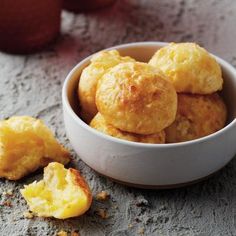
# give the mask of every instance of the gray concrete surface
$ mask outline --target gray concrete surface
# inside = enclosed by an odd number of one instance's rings
[[[74,65],[84,57],[101,49],[118,44],[136,41],[156,40],[161,41],[196,41],[212,52],[222,57],[236,66],[236,0],[174,0],[170,1],[162,0],[117,0],[116,5],[108,9],[92,13],[75,15],[64,12],[63,17],[62,35],[50,49],[37,54],[25,56],[16,56],[0,53],[0,119],[15,115],[31,115],[42,119],[55,131],[57,138],[70,149],[76,160],[71,165],[77,167],[83,174],[88,181],[94,194],[102,190],[107,190],[111,195],[111,199],[104,203],[95,201],[87,214],[77,219],[63,220],[35,218],[26,220],[21,213],[28,209],[18,190],[25,184],[42,177],[41,171],[17,182],[0,180],[0,202],[4,201],[3,191],[14,188],[14,194],[11,199],[12,207],[0,206],[0,236],[40,236],[53,235],[62,229],[68,232],[75,230],[79,231],[81,236],[110,236],[143,235],[154,236],[158,235],[181,236],[193,235],[200,236],[223,236],[236,235],[236,163],[235,159],[221,171],[210,179],[196,185],[180,189],[159,191],[141,190],[125,187],[99,176],[82,162],[74,153],[66,137],[62,119],[61,104],[61,87],[66,75]],[[97,208],[106,208],[110,216],[106,219],[102,219],[95,214]]]

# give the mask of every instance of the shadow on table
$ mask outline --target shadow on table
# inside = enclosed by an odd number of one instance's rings
[[[192,208],[204,208],[203,206],[204,204],[207,210],[211,209],[212,213],[216,211],[216,209],[220,209],[226,211],[226,209],[232,211],[235,205],[236,193],[236,157],[230,163],[221,170],[216,173],[207,179],[189,186],[174,189],[160,190],[149,190],[131,189],[127,190],[132,192],[135,196],[140,196],[148,201],[151,207],[160,207],[160,205],[164,204],[166,208],[176,206],[180,207],[179,212],[182,210],[180,206],[184,207],[188,210]]]

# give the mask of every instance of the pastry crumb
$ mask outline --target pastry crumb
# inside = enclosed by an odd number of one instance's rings
[[[135,201],[137,202],[135,203],[137,207],[148,207],[149,205],[148,199],[147,201],[145,198],[139,198]]]
[[[33,213],[29,211],[27,211],[23,213],[24,218],[31,219],[34,217]]]
[[[144,235],[144,228],[140,228],[138,231],[139,236],[140,235]]]
[[[119,206],[115,205],[111,207],[114,209],[118,209],[118,207]]]
[[[79,236],[81,235],[77,232],[73,232],[72,231],[71,236]]]
[[[109,217],[106,209],[104,209],[100,208],[96,210],[96,214],[99,216],[103,219],[107,219]]]
[[[96,199],[100,201],[105,201],[109,199],[110,198],[110,194],[109,193],[105,191],[103,191],[99,192],[96,196]]]
[[[12,207],[12,205],[11,201],[7,200],[1,203],[2,206]]]
[[[74,231],[70,233],[72,234],[68,234],[66,231],[62,230],[60,231],[55,235],[58,236],[70,236],[68,235],[73,236],[80,236],[80,234]]]
[[[56,235],[57,236],[68,236],[67,232],[63,230],[59,231]]]
[[[8,189],[8,190],[3,192],[2,194],[8,197],[14,196],[13,195],[13,190],[12,189]]]

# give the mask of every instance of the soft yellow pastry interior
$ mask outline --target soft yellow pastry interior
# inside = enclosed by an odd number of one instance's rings
[[[92,200],[92,196],[89,188],[87,184],[83,178],[77,170],[71,168],[66,170],[63,165],[59,163],[53,162],[48,165],[44,170],[44,176],[43,180],[26,185],[21,191],[23,196],[27,202],[31,211],[38,216],[45,217],[54,217],[60,219],[64,219],[81,215],[85,213],[89,208],[91,204]]]
[[[46,166],[49,162],[56,161],[65,164],[70,161],[70,155],[68,151],[62,146],[58,142],[53,135],[49,128],[40,120],[27,116],[16,116],[6,120],[0,121],[0,177],[4,177],[11,180],[17,180],[28,174],[33,172],[39,168]]]

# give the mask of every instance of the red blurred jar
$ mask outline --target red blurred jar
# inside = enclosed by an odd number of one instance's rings
[[[105,7],[110,5],[116,1],[114,0],[64,0],[63,3],[64,8],[70,11],[77,12],[87,11],[94,10],[96,9]]]
[[[62,0],[0,0],[0,50],[12,53],[28,53],[33,52],[42,48],[52,41],[56,38],[60,31],[60,18],[62,6]]]

